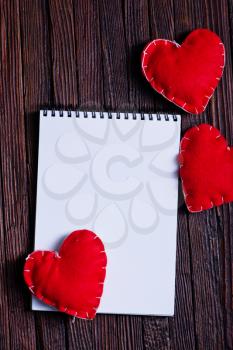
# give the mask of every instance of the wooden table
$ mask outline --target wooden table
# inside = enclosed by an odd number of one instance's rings
[[[197,123],[208,122],[218,127],[229,142],[233,143],[232,47],[233,33],[233,2],[225,0],[80,0],[0,0],[1,29],[0,104],[1,112],[0,135],[0,349],[133,349],[165,349],[190,350],[194,349],[213,350],[233,348],[233,275],[233,205],[226,205],[199,214],[189,215],[184,205],[179,209],[175,318],[163,317],[111,316],[100,315],[92,322],[77,320],[73,325],[71,317],[59,314],[30,312],[30,295],[23,283],[22,272],[25,257],[33,248],[36,186],[38,134],[38,109],[45,105],[83,108],[100,110],[181,111],[154,92],[142,77],[139,66],[141,50],[144,44],[153,38],[165,38],[181,42],[190,31],[199,27],[207,27],[217,32],[223,40],[226,50],[226,66],[223,78],[205,113],[199,116],[182,115],[182,131]]]

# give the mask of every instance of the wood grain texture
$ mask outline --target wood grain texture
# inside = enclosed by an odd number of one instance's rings
[[[71,318],[62,314],[34,313],[30,311],[30,296],[22,281],[22,270],[24,258],[33,247],[36,188],[38,134],[38,111],[41,105],[75,107],[98,110],[159,111],[182,112],[182,131],[198,123],[208,122],[218,127],[233,146],[233,96],[232,92],[233,12],[233,0],[69,0],[65,1],[59,0],[1,0],[0,5],[1,44],[0,81],[0,322],[0,349],[92,349],[127,350],[131,349],[218,350],[233,349],[233,204],[198,214],[189,215],[181,197],[179,206],[177,252],[175,317],[154,317],[98,315],[92,323],[77,319],[73,324]],[[221,37],[226,47],[226,66],[223,78],[205,113],[199,116],[189,116],[154,92],[143,78],[140,71],[140,54],[143,47],[149,40],[160,37],[181,42],[190,31],[199,27],[206,27],[216,31]]]
[[[9,322],[3,326],[8,328],[8,332],[3,337],[10,335],[8,340],[10,348],[14,349],[18,348],[31,349],[35,344],[35,334],[34,315],[26,313],[27,301],[25,294],[26,290],[22,278],[22,273],[24,257],[29,243],[29,205],[27,175],[24,110],[22,74],[21,45],[19,14],[19,5],[18,1],[3,1],[0,3],[1,25],[1,33],[2,37],[1,50],[2,65],[1,70],[1,83],[2,87],[1,96],[1,116],[0,143],[2,186],[3,207],[4,238],[6,273],[7,303],[8,317],[4,318],[4,313],[1,317],[1,323]]]

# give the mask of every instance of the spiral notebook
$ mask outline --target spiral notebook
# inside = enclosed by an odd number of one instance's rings
[[[179,115],[69,111],[41,110],[40,118],[39,146],[35,243],[35,250],[57,250],[66,235],[76,229],[88,228],[99,235],[104,242],[108,259],[105,287],[98,312],[103,313],[146,315],[174,315],[176,239],[178,196],[178,171],[177,158],[179,147],[181,119]],[[33,297],[32,304],[33,310],[53,310]]]

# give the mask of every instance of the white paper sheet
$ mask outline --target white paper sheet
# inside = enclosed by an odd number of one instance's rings
[[[35,249],[58,250],[63,239],[74,230],[84,228],[91,229],[101,237],[105,245],[108,259],[107,272],[104,291],[98,312],[105,313],[149,315],[173,315],[174,309],[176,239],[178,191],[177,160],[180,136],[180,115],[175,122],[170,114],[167,121],[164,115],[160,115],[161,120],[157,120],[158,115],[152,115],[153,120],[149,120],[149,115],[144,114],[145,120],[141,120],[141,115],[137,114],[134,120],[132,114],[120,114],[118,120],[116,113],[112,113],[112,119],[108,119],[108,114],[95,113],[95,119],[90,111],[85,119],[84,112],[79,112],[79,117],[72,111],[70,117],[64,110],[62,118],[57,110],[54,117],[49,110],[46,117],[41,110],[40,117],[40,125],[35,245]],[[33,310],[52,310],[47,306],[33,297],[32,306]]]

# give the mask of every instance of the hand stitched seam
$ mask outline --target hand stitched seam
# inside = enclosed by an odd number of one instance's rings
[[[57,308],[59,311],[64,312],[72,316],[77,317],[84,319],[90,319],[89,314],[86,310],[86,318],[79,315],[82,315],[82,312],[70,310],[67,306],[58,305],[48,298],[43,296],[42,294],[33,290],[35,287],[33,283],[31,274],[29,274],[29,283],[27,282],[29,290],[40,300],[44,302],[48,305]],[[29,260],[35,260],[35,259],[32,255],[37,252],[39,251],[36,251],[30,254],[29,254],[25,260],[26,262],[24,268],[24,272],[30,273],[32,270],[28,268]],[[57,258],[61,258],[61,257],[57,251],[54,252],[54,257]],[[99,305],[96,307],[91,307],[94,311],[94,316],[99,306]],[[101,292],[101,295],[95,297],[100,301],[102,294]],[[98,282],[98,284],[104,285],[104,279],[102,282]],[[106,269],[107,266],[102,266],[101,269]],[[44,255],[44,251],[41,251],[42,258]],[[99,252],[101,253],[105,253],[105,249]],[[96,234],[93,239],[97,239],[98,237]]]
[[[154,90],[161,94],[168,100],[172,102],[176,105],[181,108],[185,111],[189,113],[191,112],[186,108],[183,107],[188,106],[190,106],[190,109],[194,109],[196,113],[197,114],[202,113],[206,108],[210,98],[212,97],[217,86],[215,88],[211,86],[210,87],[210,94],[206,95],[207,101],[206,105],[201,106],[204,108],[201,110],[199,112],[195,105],[189,104],[187,104],[187,102],[182,100],[182,98],[178,98],[174,96],[172,98],[168,98],[162,87],[157,83],[158,87],[158,88],[152,85],[151,85]],[[179,47],[182,45],[180,45],[174,41],[167,40],[163,39],[156,39],[149,43],[146,47],[143,52],[143,56],[141,64],[142,70],[148,82],[152,82],[155,78],[153,77],[149,79],[146,72],[145,68],[147,68],[147,65],[144,65],[144,61],[146,56],[148,55],[147,50],[151,45],[157,46],[158,41],[165,41],[167,46],[167,42],[169,42],[175,45],[177,46],[175,47]],[[224,45],[220,40],[219,45],[222,46],[223,51],[222,52],[222,56],[224,56],[223,61],[223,65],[218,66],[221,70],[221,75],[218,77],[216,77],[216,80],[220,80],[223,74],[223,72],[225,65],[225,49]],[[181,102],[181,103],[177,102],[177,100]]]
[[[184,197],[185,202],[188,209],[191,213],[200,212],[203,210],[203,205],[202,207],[201,205],[199,210],[192,210],[192,205],[188,205],[188,201],[186,198],[191,195],[187,193],[185,189],[184,182],[184,180],[180,173],[180,175],[182,186],[182,190]],[[188,131],[187,131],[183,137],[180,143],[181,147],[182,145],[182,141],[185,140],[192,141],[192,138],[188,137],[185,136]],[[201,129],[197,126],[192,127],[194,128],[189,129],[189,130],[193,129],[193,131],[201,131],[199,130]],[[222,204],[229,203],[225,201],[223,195],[220,194],[222,202]],[[205,210],[210,209],[214,207],[214,204],[212,200],[210,200],[210,203],[211,207],[205,209]],[[186,146],[183,147],[185,148],[180,148],[180,154],[184,152],[186,152]],[[223,136],[220,134],[216,136],[216,140],[218,140]],[[183,157],[182,162],[180,165],[180,167],[181,169],[184,165],[184,159]],[[226,148],[229,152],[231,148],[227,145],[228,146]],[[209,130],[211,131],[213,127],[211,125]],[[216,206],[219,206],[219,204],[216,204]],[[195,127],[195,130],[194,129]]]

